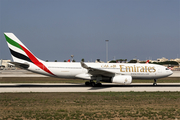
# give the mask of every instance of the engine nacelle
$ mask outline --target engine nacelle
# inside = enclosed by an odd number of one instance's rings
[[[132,80],[132,77],[127,75],[118,75],[114,77],[111,79],[112,84],[113,83],[117,83],[125,85],[127,85],[131,84]]]

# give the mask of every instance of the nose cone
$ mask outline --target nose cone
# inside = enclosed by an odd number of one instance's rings
[[[168,76],[172,75],[173,73],[173,71],[171,70],[168,71]]]
[[[174,74],[173,73],[172,69],[171,71],[170,69],[170,75]]]

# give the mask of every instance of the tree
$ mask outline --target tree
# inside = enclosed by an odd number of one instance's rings
[[[84,62],[85,61],[84,58],[80,61]]]
[[[112,60],[108,63],[116,63],[116,60]]]
[[[127,59],[124,59],[125,63],[127,62]]]
[[[175,61],[167,61],[163,62],[153,62],[153,64],[166,65],[180,65]]]
[[[122,59],[117,60],[121,62],[119,63],[122,63],[123,59]]]
[[[127,63],[137,63],[137,60],[131,60]]]
[[[64,62],[67,62],[65,59]]]
[[[54,61],[57,62],[57,60]]]
[[[108,63],[114,63],[121,62],[119,63],[125,62],[126,64],[127,59],[118,59],[116,60],[112,60]]]

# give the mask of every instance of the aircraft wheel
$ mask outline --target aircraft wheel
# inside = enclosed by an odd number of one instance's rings
[[[88,86],[90,85],[90,82],[86,81],[88,82],[85,82],[85,85]]]
[[[96,86],[95,82],[91,82],[92,87],[95,87]]]
[[[153,83],[153,86],[157,86],[157,83]]]
[[[156,81],[157,83],[157,79],[154,79],[154,81],[153,85],[156,86],[157,85]]]
[[[97,86],[102,86],[102,84],[101,83],[97,83]]]

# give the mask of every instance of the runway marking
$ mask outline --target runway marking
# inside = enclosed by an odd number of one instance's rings
[[[132,92],[130,91],[137,92],[158,92],[156,91],[163,92],[175,92],[179,91],[180,93],[180,83],[158,83],[158,86],[153,86],[152,83],[134,83],[130,85],[126,85],[108,84],[104,83],[103,86],[99,87],[96,87],[86,86],[83,84],[62,83],[24,83],[10,84],[4,83],[6,84],[0,84],[0,93],[11,92]]]

